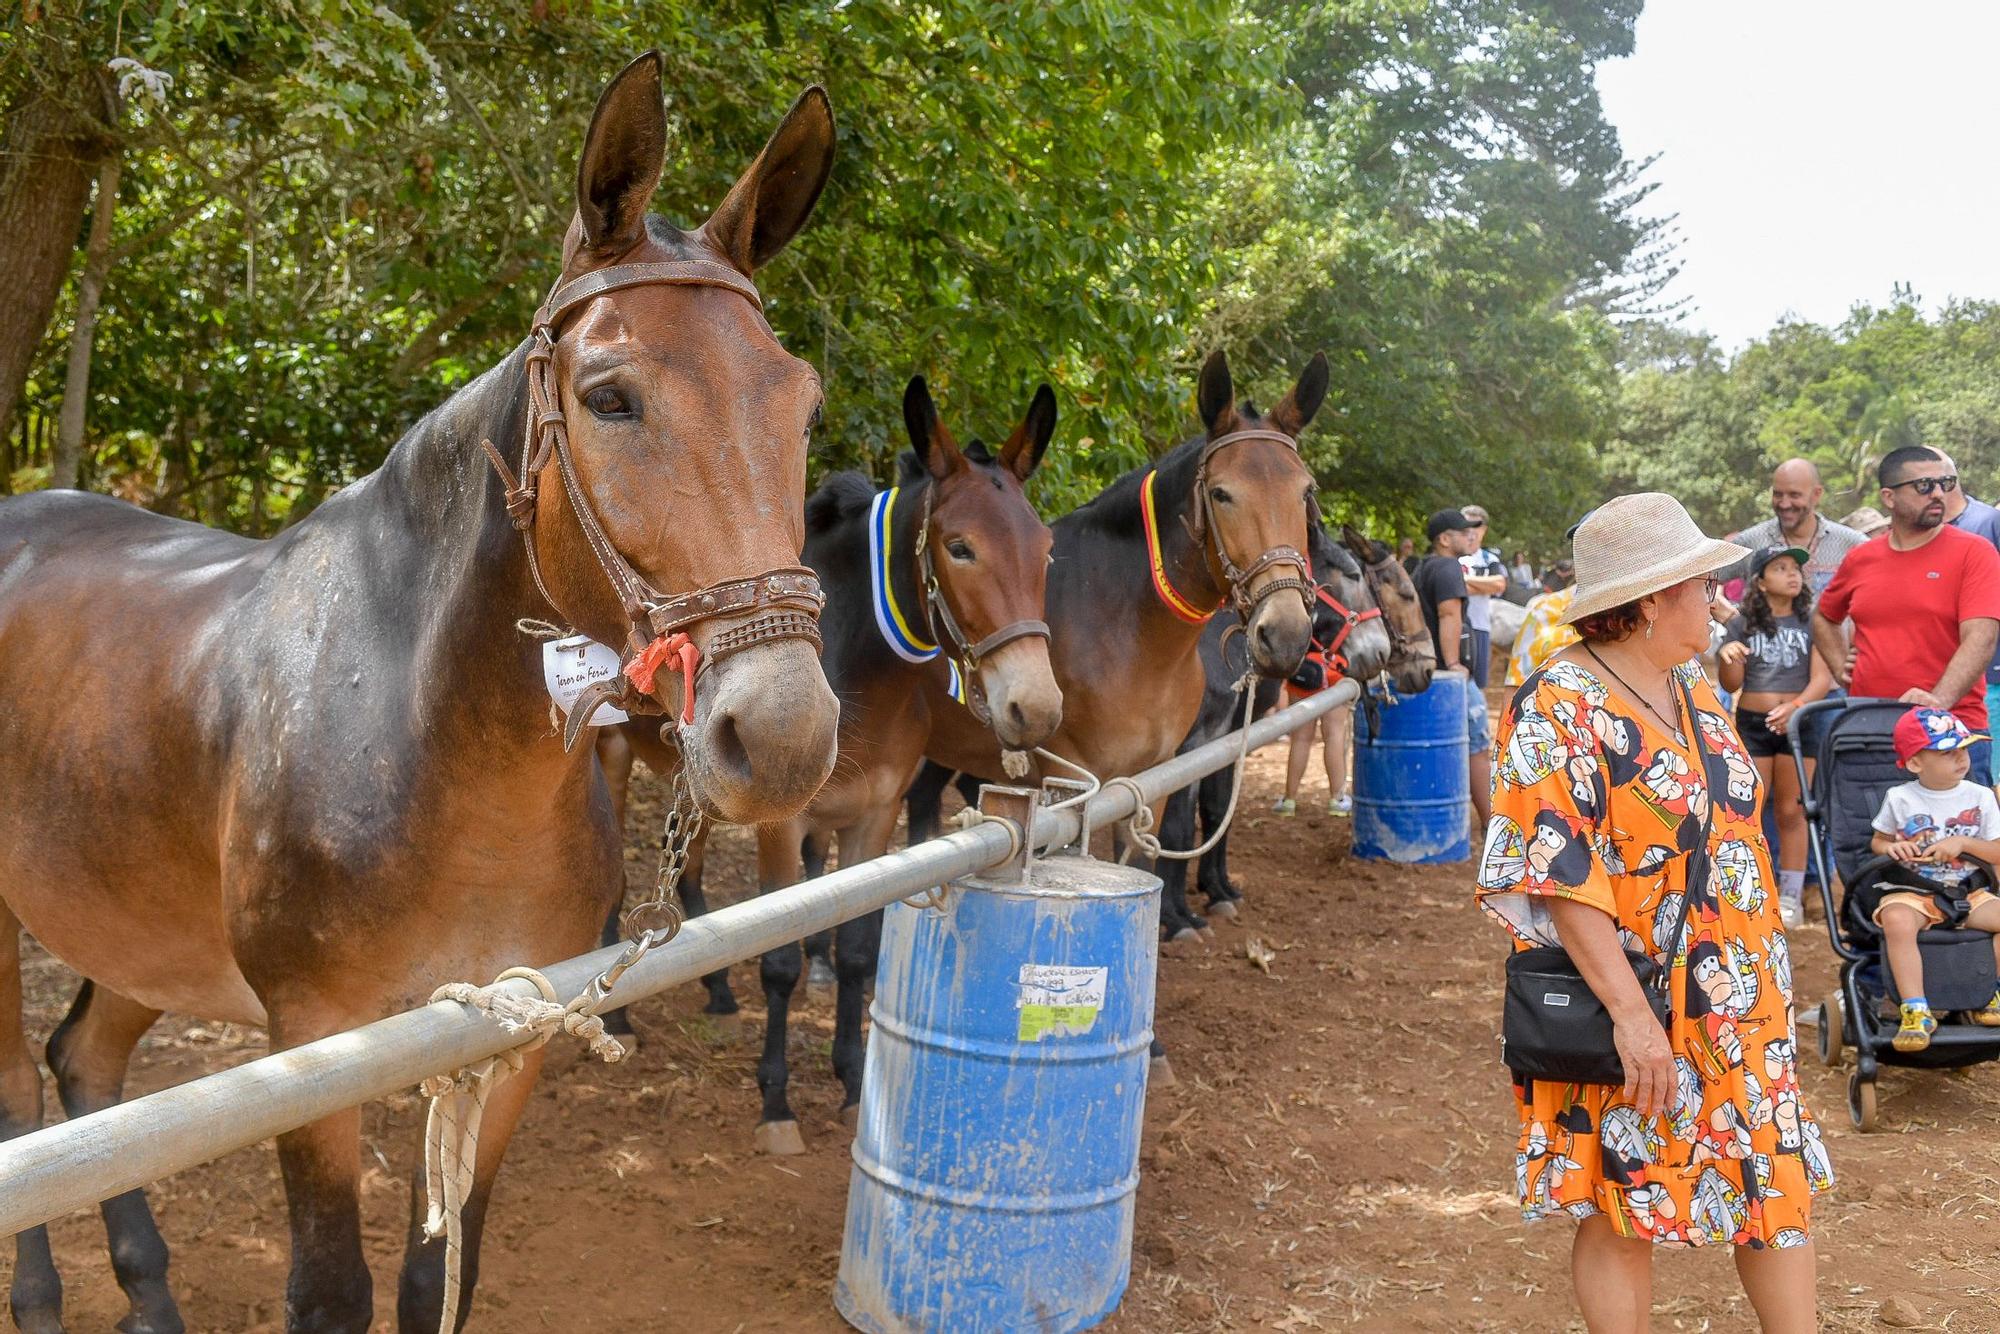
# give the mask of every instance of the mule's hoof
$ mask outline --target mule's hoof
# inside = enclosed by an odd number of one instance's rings
[[[1199,938],[1206,943],[1213,943],[1216,938],[1214,930],[1204,923],[1198,930]]]
[[[1239,911],[1235,902],[1227,898],[1210,902],[1207,909],[1209,916],[1233,922],[1238,916]]]
[[[642,1044],[640,1036],[634,1029],[613,1035],[623,1049],[625,1054],[624,1059],[628,1060],[637,1054]]]
[[[753,1140],[755,1149],[762,1154],[774,1156],[801,1156],[807,1151],[798,1123],[794,1120],[760,1123],[755,1130]]]
[[[146,1313],[132,1312],[118,1322],[115,1328],[122,1334],[185,1334],[185,1325],[177,1310],[170,1307],[166,1310]]]
[[[1172,930],[1168,936],[1164,946],[1170,957],[1181,957],[1191,952],[1188,946],[1201,944],[1200,932],[1192,926],[1183,926]]]
[[[716,1033],[725,1040],[735,1040],[743,1036],[746,1028],[746,1023],[741,1011],[722,1014],[711,1014],[704,1012],[704,1017],[713,1027]]]
[[[1148,1089],[1169,1089],[1178,1087],[1178,1080],[1167,1056],[1163,1055],[1151,1058],[1149,1063],[1148,1082]]]
[[[630,1035],[633,1031],[627,1008],[620,1006],[601,1015],[605,1032],[613,1036],[622,1038]]]
[[[837,986],[837,977],[827,961],[814,956],[810,961],[806,982],[809,990],[819,992],[832,992]]]
[[[844,1127],[851,1132],[857,1131],[859,1122],[859,1103],[845,1106],[840,1111],[840,1119]]]

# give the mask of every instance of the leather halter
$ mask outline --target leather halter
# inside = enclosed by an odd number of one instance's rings
[[[1050,638],[1050,627],[1040,619],[1021,619],[1000,627],[975,643],[970,642],[942,594],[929,545],[928,536],[937,484],[934,480],[925,487],[923,509],[915,545],[918,553],[920,598],[937,643],[952,650],[964,688],[963,702],[982,725],[991,726],[991,713],[979,675],[980,661],[986,656],[1019,639],[1031,637]]]
[[[672,597],[661,593],[622,556],[610,539],[576,471],[554,371],[556,344],[564,320],[587,302],[612,292],[642,285],[705,286],[735,291],[762,313],[761,298],[752,281],[727,264],[702,258],[616,265],[556,285],[534,316],[526,362],[529,410],[517,475],[489,439],[480,442],[503,483],[510,522],[522,533],[531,575],[545,600],[560,612],[542,576],[532,531],[538,511],[540,475],[553,458],[570,507],[601,570],[618,597],[629,626],[618,678],[593,685],[572,705],[563,739],[570,749],[597,705],[609,701],[630,712],[659,713],[662,707],[650,697],[654,672],[674,658],[683,676],[683,706],[676,716],[682,723],[691,722],[699,655],[685,631],[712,618],[744,616],[751,619],[716,636],[705,655],[710,664],[762,642],[795,637],[820,645],[816,619],[825,602],[816,574],[804,566],[784,566],[749,577],[723,581]]]
[[[1396,560],[1394,553],[1390,552],[1379,560],[1362,562],[1364,580],[1378,603],[1377,612],[1380,616],[1381,591],[1386,580],[1382,572]],[[1394,621],[1383,615],[1384,626],[1390,636],[1392,649],[1391,663],[1409,656],[1408,650],[1415,641],[1414,636],[1400,629]]]
[[[1218,538],[1211,549],[1227,585],[1227,599],[1235,608],[1241,621],[1247,624],[1267,598],[1286,589],[1297,593],[1309,618],[1311,614],[1315,586],[1307,558],[1293,546],[1281,545],[1266,550],[1246,568],[1236,566]],[[1268,428],[1250,428],[1225,434],[1205,442],[1198,457],[1190,509],[1181,516],[1184,527],[1198,547],[1208,547],[1212,528],[1206,485],[1207,469],[1214,455],[1227,446],[1250,440],[1279,442],[1297,454],[1299,445],[1293,436]],[[1152,472],[1142,482],[1142,509],[1145,515],[1156,590],[1175,615],[1198,624],[1194,610],[1168,583],[1152,510],[1151,493]],[[1291,566],[1298,575],[1271,580],[1252,596],[1248,584],[1265,571],[1279,565]]]

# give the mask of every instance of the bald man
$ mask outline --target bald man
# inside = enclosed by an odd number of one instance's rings
[[[1826,493],[1815,463],[1798,457],[1781,463],[1773,474],[1771,501],[1774,518],[1745,528],[1735,540],[1754,551],[1767,546],[1801,547],[1810,554],[1804,574],[1814,594],[1822,593],[1847,553],[1867,540],[1864,534],[1826,517],[1817,508]]]

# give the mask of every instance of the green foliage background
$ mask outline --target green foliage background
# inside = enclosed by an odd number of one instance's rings
[[[1927,322],[1906,294],[1833,330],[1788,324],[1730,362],[1703,338],[1648,319],[1672,270],[1668,238],[1596,97],[1597,62],[1629,52],[1639,0],[1060,0],[1038,4],[881,0],[466,0],[32,0],[0,22],[0,107],[76,95],[86,74],[122,58],[172,78],[159,99],[131,87],[115,128],[125,166],[93,373],[83,484],[190,517],[267,533],[377,463],[404,427],[514,345],[553,273],[584,127],[603,81],[640,49],[664,50],[672,143],[658,211],[690,225],[706,216],[804,83],[829,87],[841,132],[834,179],[811,226],[761,279],[780,336],[821,368],[830,394],[814,463],[887,470],[908,375],[927,373],[961,435],[1004,436],[1042,378],[1056,384],[1062,417],[1037,496],[1053,514],[1192,430],[1192,372],[1213,347],[1228,349],[1244,391],[1270,402],[1317,348],[1334,360],[1334,388],[1305,445],[1334,511],[1385,532],[1414,530],[1437,504],[1483,501],[1503,542],[1552,550],[1555,534],[1608,487],[1666,486],[1722,528],[1753,518],[1766,464],[1801,451],[1848,475],[1879,441],[1922,434],[1988,459],[2000,428],[1992,307],[1953,307]],[[41,484],[73,316],[73,292],[56,312],[0,460],[0,489]]]

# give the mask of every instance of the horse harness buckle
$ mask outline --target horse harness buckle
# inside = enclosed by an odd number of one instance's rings
[[[537,517],[541,474],[552,460],[588,547],[617,596],[630,627],[618,677],[592,686],[572,707],[564,733],[565,749],[572,748],[595,707],[608,701],[629,712],[657,714],[666,711],[651,695],[653,671],[674,652],[681,654],[684,706],[676,716],[685,721],[692,713],[695,671],[759,643],[795,637],[822,646],[816,621],[825,601],[816,573],[799,565],[716,583],[671,598],[657,590],[616,550],[578,477],[570,451],[566,421],[554,375],[556,340],[563,320],[591,299],[626,288],[645,285],[717,286],[740,294],[762,314],[761,297],[753,282],[732,267],[712,260],[685,259],[616,265],[555,286],[534,317],[526,360],[529,406],[518,475],[490,439],[480,443],[504,485],[507,514],[522,536],[533,581],[551,608],[556,606],[541,572],[532,532]],[[687,629],[711,618],[746,615],[750,620],[719,633],[710,643],[705,662],[684,636]]]

